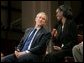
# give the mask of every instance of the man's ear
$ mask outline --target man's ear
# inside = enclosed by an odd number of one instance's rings
[[[35,17],[35,22],[37,19],[37,17]]]

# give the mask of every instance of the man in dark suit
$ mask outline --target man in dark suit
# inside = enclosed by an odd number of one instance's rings
[[[35,23],[35,27],[28,28],[25,33],[24,36],[19,44],[16,49],[14,53],[15,54],[11,54],[6,56],[1,59],[1,62],[37,62],[41,60],[45,54],[46,52],[47,45],[51,36],[50,32],[46,31],[46,29],[44,27],[45,23],[46,25],[47,15],[43,12],[39,12],[41,13],[38,13],[35,19],[36,25]]]
[[[44,61],[49,62],[59,62],[63,60],[65,56],[72,56],[72,49],[73,47],[76,43],[76,35],[77,37],[76,30],[76,25],[73,21],[71,9],[67,6],[63,5],[59,6],[56,10],[56,15],[57,19],[60,23],[58,27],[54,28],[52,31],[52,41],[54,44],[53,49],[54,51],[45,56]]]

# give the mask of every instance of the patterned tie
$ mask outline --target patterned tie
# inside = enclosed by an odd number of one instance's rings
[[[25,45],[23,47],[22,51],[23,51],[27,50],[30,43],[33,37],[35,32],[36,32],[37,29],[34,29],[32,33],[25,41]]]

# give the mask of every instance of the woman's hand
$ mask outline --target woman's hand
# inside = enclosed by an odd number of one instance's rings
[[[52,37],[56,37],[57,35],[57,30],[54,28],[51,33]]]
[[[58,51],[62,49],[58,46],[53,46],[54,50]]]

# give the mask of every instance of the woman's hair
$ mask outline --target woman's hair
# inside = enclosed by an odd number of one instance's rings
[[[66,5],[61,5],[57,8],[61,11],[63,11],[63,16],[69,19],[73,18],[72,17],[72,14],[71,7],[70,7]]]

